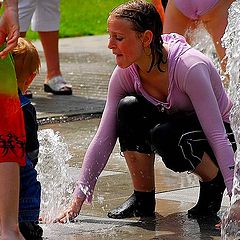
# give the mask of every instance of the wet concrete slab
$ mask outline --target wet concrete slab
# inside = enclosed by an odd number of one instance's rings
[[[61,68],[62,74],[68,83],[71,83],[73,87],[73,96],[57,96],[50,94],[44,93],[43,89],[43,85],[46,74],[46,64],[41,43],[39,41],[35,41],[34,43],[39,52],[42,64],[40,73],[36,78],[30,87],[30,89],[33,93],[33,98],[32,100],[36,107],[38,116],[38,119],[55,117],[55,119],[62,116],[78,115],[85,113],[89,114],[91,113],[102,112],[105,102],[107,91],[108,82],[115,65],[113,57],[110,50],[107,49],[108,35],[103,35],[99,36],[92,36],[61,39],[59,39],[59,47]]]

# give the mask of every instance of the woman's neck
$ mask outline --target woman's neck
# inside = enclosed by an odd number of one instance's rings
[[[163,50],[163,55],[162,59],[163,59],[159,66],[155,58],[155,62],[152,67],[151,69],[152,59],[152,55],[147,55],[140,61],[142,62],[136,63],[138,67],[139,73],[141,73],[144,77],[144,75],[155,74],[156,74],[156,72],[166,71],[167,67],[167,62],[168,50],[167,45],[164,45]]]

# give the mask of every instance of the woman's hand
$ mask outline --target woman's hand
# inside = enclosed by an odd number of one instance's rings
[[[5,9],[3,15],[0,19],[0,45],[1,45],[6,41],[7,41],[6,48],[2,51],[0,52],[0,56],[1,58],[5,58],[9,52],[11,52],[13,49],[17,44],[18,39],[19,35],[19,29],[18,14],[17,1],[6,1],[4,5]]]
[[[82,205],[84,201],[80,198],[77,197],[73,199],[71,205],[62,213],[61,213],[59,217],[56,218],[54,222],[67,223],[65,222],[71,221],[78,216],[82,207]]]

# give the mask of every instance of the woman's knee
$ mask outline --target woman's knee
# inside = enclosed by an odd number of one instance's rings
[[[191,158],[190,159],[183,154],[183,150],[179,145],[179,140],[181,137],[181,131],[179,130],[177,125],[170,122],[168,122],[168,123],[156,125],[151,131],[151,145],[154,151],[162,157],[162,161],[163,161],[166,167],[174,171],[175,172],[180,172],[191,171],[195,168]]]
[[[171,134],[168,122],[163,124],[158,124],[153,128],[150,131],[150,135],[151,143],[153,146],[157,151],[157,152],[161,152],[163,150],[167,147],[168,147],[170,142],[171,142],[170,137],[171,139]],[[172,140],[173,142],[173,139]]]
[[[118,105],[118,120],[131,120],[135,117],[136,117],[138,110],[138,104],[139,104],[138,100],[136,96],[127,96],[120,100],[120,101]]]
[[[118,135],[121,148],[121,151],[127,151],[125,150],[133,151],[137,151],[143,153],[152,153],[151,149],[148,143],[149,131],[151,127],[146,119],[149,117],[145,116],[145,112],[149,111],[147,104],[150,104],[141,96],[127,96],[120,100],[118,107]]]

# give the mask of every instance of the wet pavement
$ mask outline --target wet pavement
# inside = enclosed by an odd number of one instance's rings
[[[39,119],[42,119],[51,117],[55,117],[55,120],[62,116],[84,115],[93,113],[94,114],[101,113],[103,109],[107,92],[108,81],[114,66],[114,60],[109,49],[107,49],[107,37],[105,34],[104,36],[84,37],[79,38],[61,39],[59,44],[61,67],[62,73],[66,80],[73,85],[73,96],[57,96],[44,93],[43,89],[43,85],[46,69],[46,65],[43,56],[41,44],[38,40],[35,44],[40,51],[40,55],[42,62],[42,68],[40,74],[36,79],[30,88],[32,91],[34,96],[33,101],[36,105]]]
[[[152,240],[162,239],[171,240],[195,240],[220,239],[220,231],[214,230],[215,219],[210,218],[197,220],[188,218],[186,211],[194,205],[198,197],[198,181],[193,175],[185,173],[177,174],[165,168],[160,158],[156,159],[155,169],[156,177],[156,217],[152,219],[143,219],[135,218],[120,220],[109,219],[106,215],[108,211],[124,201],[132,192],[130,176],[125,162],[119,153],[119,148],[117,144],[104,171],[98,181],[94,194],[93,205],[84,205],[80,215],[75,223],[61,224],[42,224],[44,231],[44,239],[84,240],[107,239],[124,239],[133,240],[137,239]],[[41,56],[42,62],[41,72],[32,85],[33,97],[32,101],[35,105],[40,126],[40,133],[46,129],[52,129],[62,137],[67,146],[71,157],[68,163],[70,167],[69,173],[76,182],[85,151],[97,128],[105,102],[109,77],[114,67],[114,60],[110,52],[107,48],[107,36],[94,36],[64,39],[60,39],[60,49],[61,67],[63,75],[73,86],[73,96],[56,96],[44,93],[43,88],[44,75],[46,68],[40,41],[35,42]],[[228,199],[225,195],[219,217],[228,205]]]

